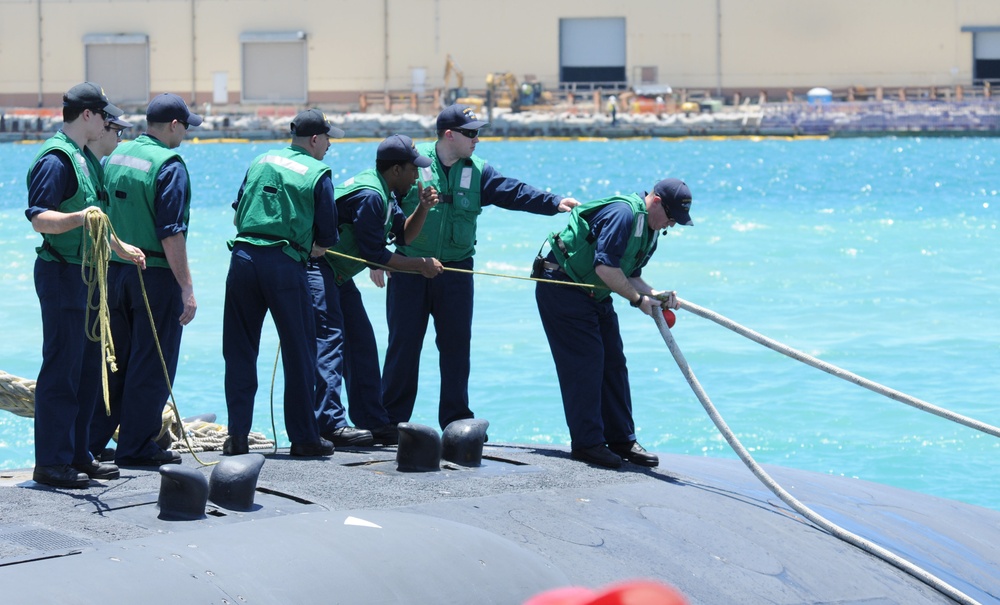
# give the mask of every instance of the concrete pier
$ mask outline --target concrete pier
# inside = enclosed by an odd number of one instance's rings
[[[491,117],[491,127],[483,131],[482,137],[550,137],[595,138],[731,136],[771,136],[790,137],[813,136],[994,136],[1000,133],[1000,100],[977,99],[972,101],[881,101],[837,102],[818,104],[791,102],[723,106],[716,111],[617,113],[616,118],[600,113],[561,110],[512,112],[508,109],[493,109]],[[190,139],[286,139],[290,120],[300,108],[240,108],[219,113],[214,107],[198,108],[205,116],[205,123],[191,133]],[[380,139],[392,133],[402,133],[418,139],[435,137],[435,113],[339,113],[327,112],[332,122],[346,131],[346,137]],[[45,139],[61,127],[61,114],[50,109],[36,111],[21,109],[4,112],[0,121],[0,142],[28,141]],[[126,114],[125,118],[135,125],[125,136],[144,131],[145,122],[143,114]]]

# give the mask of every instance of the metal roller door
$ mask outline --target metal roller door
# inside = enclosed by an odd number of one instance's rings
[[[560,83],[621,84],[626,83],[626,23],[624,17],[609,17],[607,18],[572,18],[560,19]]]
[[[149,50],[148,37],[143,34],[97,34],[84,36],[85,60],[85,80],[100,84],[113,104],[145,106],[149,100]]]
[[[303,104],[307,102],[307,56],[306,33],[300,32],[249,33],[241,35],[242,57],[242,74],[241,101],[248,103],[278,103]]]
[[[995,82],[1000,81],[1000,31],[983,31],[974,33],[974,56],[973,77],[975,81],[987,81]]]

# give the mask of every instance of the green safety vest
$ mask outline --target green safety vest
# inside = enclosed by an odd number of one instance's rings
[[[91,206],[100,206],[104,191],[99,172],[94,167],[100,163],[88,148],[80,149],[75,142],[60,130],[45,142],[33,161],[28,173],[26,181],[30,188],[31,173],[34,166],[43,155],[52,152],[64,154],[73,166],[78,185],[76,193],[59,204],[57,211],[65,213],[73,213]],[[75,228],[60,234],[42,234],[44,244],[35,250],[42,260],[82,264],[81,244],[83,235],[80,230]]]
[[[268,152],[257,157],[248,171],[242,199],[237,206],[235,223],[238,231],[237,236],[228,242],[230,250],[236,242],[244,242],[257,246],[269,247],[280,246],[285,254],[303,263],[308,260],[314,239],[315,201],[314,192],[319,179],[331,173],[331,168],[308,154],[303,148],[293,145],[287,148]]]
[[[107,189],[109,194],[108,213],[115,231],[121,239],[139,248],[145,253],[147,266],[169,268],[161,241],[156,232],[155,216],[156,181],[163,165],[175,158],[183,164],[183,158],[154,137],[144,135],[131,142],[120,145],[108,158],[105,168]],[[182,220],[186,225],[189,219],[191,192],[189,181],[185,194],[185,202]],[[129,262],[115,254],[112,260],[119,262]]]
[[[97,192],[98,201],[98,205],[106,214],[108,209],[107,207],[108,199],[106,185],[105,171],[101,161],[88,147],[86,156],[88,167],[88,171],[95,175],[94,178],[99,185]]]
[[[338,200],[360,189],[368,189],[378,192],[384,204],[384,215],[383,219],[384,235],[386,243],[392,229],[393,209],[392,197],[387,184],[380,174],[374,168],[360,173],[335,188],[335,198]],[[365,262],[328,254],[325,258],[334,271],[337,285],[341,285],[362,271],[367,266]],[[331,250],[357,258],[360,257],[360,251],[354,236],[354,222],[346,222],[339,225],[339,241]]]
[[[431,166],[421,169],[421,180],[424,187],[434,186],[442,200],[429,211],[419,235],[406,245],[396,247],[400,252],[411,257],[433,257],[445,262],[464,260],[475,254],[476,233],[478,216],[482,213],[481,200],[481,177],[485,162],[476,156],[454,163],[446,176],[443,167],[437,157],[435,141],[418,144],[418,153],[432,159]],[[407,216],[413,213],[419,202],[418,190],[415,185],[401,203],[401,207]]]
[[[564,272],[575,282],[595,285],[593,293],[596,300],[605,300],[611,293],[607,286],[598,276],[595,269],[596,240],[590,230],[590,226],[586,219],[596,210],[611,203],[623,202],[629,204],[634,215],[633,231],[628,239],[625,251],[620,262],[620,268],[627,277],[647,262],[659,233],[648,228],[648,215],[644,199],[636,193],[622,196],[614,196],[579,205],[572,210],[567,227],[561,233],[552,233],[548,238],[549,245],[556,260]]]

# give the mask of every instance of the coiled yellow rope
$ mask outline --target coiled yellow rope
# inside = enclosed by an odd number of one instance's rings
[[[81,276],[88,289],[85,323],[85,328],[88,339],[100,343],[105,363],[102,363],[102,382],[105,412],[110,415],[110,401],[108,379],[108,369],[117,373],[116,358],[110,324],[110,316],[107,301],[107,272],[111,253],[110,246],[110,238],[114,237],[119,243],[107,215],[98,208],[90,208],[85,212],[81,249],[82,258],[81,267]],[[91,312],[97,312],[97,317],[92,321]]]

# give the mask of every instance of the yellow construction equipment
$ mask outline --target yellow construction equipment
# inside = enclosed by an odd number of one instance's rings
[[[516,77],[510,72],[495,72],[487,75],[486,80],[486,99],[487,115],[490,116],[493,108],[510,108],[513,113],[535,108],[540,108],[551,101],[551,95],[542,92],[542,86],[540,82],[526,80],[519,83]]]
[[[478,111],[482,111],[483,99],[469,95],[469,89],[464,86],[464,75],[462,70],[452,58],[450,54],[447,54],[444,72],[444,93],[442,96],[442,105],[445,107],[457,103],[473,106]],[[456,87],[450,87],[450,81],[453,74],[456,79]]]
[[[520,112],[520,96],[519,87],[516,77],[508,72],[505,73],[491,73],[486,76],[486,106],[487,120],[492,120],[492,109],[497,108],[510,108],[513,113]]]

